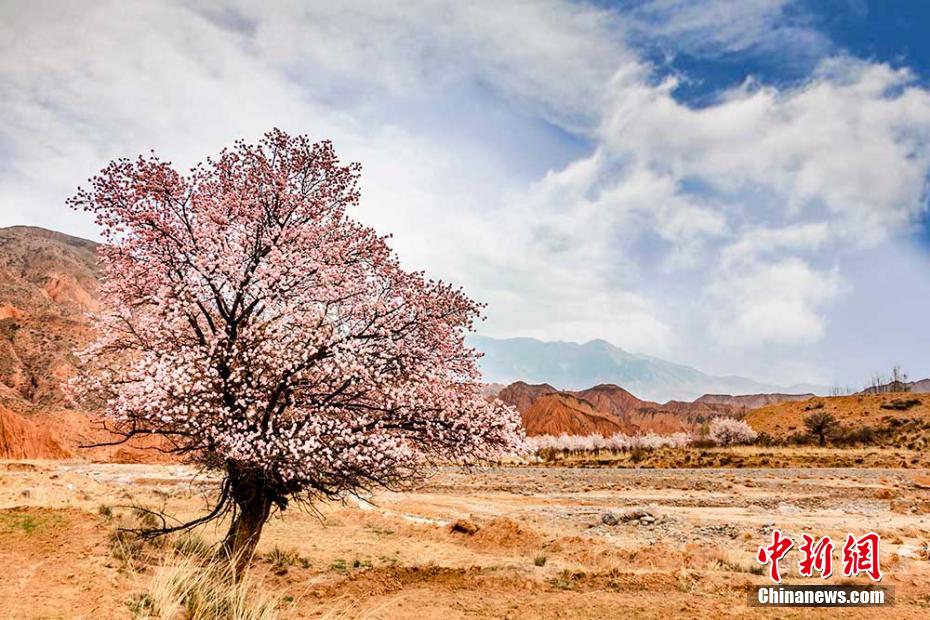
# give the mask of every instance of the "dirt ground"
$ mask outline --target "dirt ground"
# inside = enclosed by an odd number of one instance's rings
[[[255,577],[289,604],[284,618],[558,618],[877,617],[930,618],[930,566],[927,549],[930,538],[930,481],[923,469],[617,469],[503,467],[463,471],[444,470],[418,489],[403,493],[381,493],[370,500],[320,506],[322,517],[292,510],[269,522],[259,550],[264,554],[276,548],[294,552],[284,567],[257,560]],[[142,505],[185,517],[201,511],[214,482],[176,465],[116,465],[58,462],[5,462],[0,464],[0,618],[133,618],[131,602],[146,590],[157,568],[158,550],[146,561],[128,564],[114,553],[111,536],[118,525],[132,519],[130,506]],[[759,609],[746,605],[749,585],[769,583],[753,559],[759,545],[770,542],[773,526],[796,538],[805,532],[841,541],[847,532],[877,531],[882,537],[883,585],[895,586],[896,606],[882,609]],[[639,507],[654,518],[604,525],[603,513],[621,514]],[[787,583],[814,583],[797,577],[795,549],[781,565]],[[475,533],[453,532],[449,526],[459,519],[479,526]],[[207,541],[221,539],[221,524],[198,532]]]

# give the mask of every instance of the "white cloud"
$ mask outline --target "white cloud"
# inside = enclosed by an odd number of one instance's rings
[[[842,281],[836,270],[816,270],[802,260],[795,258],[785,258],[766,263],[752,263],[739,269],[723,273],[707,288],[707,292],[715,302],[714,330],[718,337],[731,344],[797,343],[822,338],[825,331],[825,319],[817,312],[822,305],[833,300],[842,290]]]
[[[797,367],[798,348],[824,341],[836,301],[851,287],[836,257],[876,247],[899,234],[925,210],[930,159],[930,94],[905,71],[845,57],[827,59],[801,84],[790,89],[746,83],[697,109],[675,98],[679,77],[660,81],[631,41],[646,40],[693,54],[718,55],[772,49],[787,43],[813,57],[830,49],[829,42],[800,19],[787,17],[785,1],[663,0],[615,10],[555,0],[531,3],[413,1],[328,3],[178,2],[3,4],[0,19],[0,224],[31,223],[88,235],[94,228],[83,216],[66,212],[62,201],[109,159],[153,149],[185,166],[241,137],[253,139],[272,126],[332,139],[344,158],[363,162],[363,201],[357,215],[383,232],[392,232],[404,263],[463,284],[472,295],[489,303],[486,333],[560,339],[605,338],[625,347],[697,361],[732,353],[782,345],[771,366]]]

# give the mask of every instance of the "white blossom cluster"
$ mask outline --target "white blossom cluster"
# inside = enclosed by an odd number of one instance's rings
[[[726,417],[716,417],[709,422],[708,438],[719,445],[726,446],[752,443],[757,439],[758,434],[749,424],[744,421]]]
[[[550,451],[570,453],[579,453],[605,451],[624,452],[634,449],[643,449],[676,448],[686,447],[692,440],[691,434],[680,432],[668,435],[660,435],[652,433],[631,436],[620,433],[604,437],[598,434],[586,435],[543,435],[527,437],[526,442],[530,451],[538,453],[545,451]]]

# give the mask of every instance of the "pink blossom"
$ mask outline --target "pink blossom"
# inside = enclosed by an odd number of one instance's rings
[[[75,382],[81,394],[103,404],[107,420],[124,436],[155,435],[187,460],[211,467],[259,472],[279,504],[290,498],[330,497],[409,479],[434,462],[466,462],[518,449],[523,438],[517,413],[499,401],[487,402],[480,394],[476,352],[466,346],[463,339],[479,317],[480,307],[458,288],[403,269],[383,237],[350,218],[345,211],[359,202],[359,165],[341,165],[329,141],[315,143],[274,130],[255,146],[239,142],[184,174],[154,156],[112,162],[68,203],[94,215],[107,242],[100,250],[102,310],[94,319],[96,341],[81,354],[86,366]]]

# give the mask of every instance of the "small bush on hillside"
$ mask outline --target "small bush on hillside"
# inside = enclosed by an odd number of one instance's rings
[[[868,425],[857,427],[844,427],[837,431],[834,436],[834,442],[847,445],[860,444],[868,445],[875,442],[877,438],[877,433],[875,429]]]
[[[839,422],[832,414],[825,412],[818,412],[809,415],[804,418],[804,424],[809,434],[817,439],[820,446],[826,445],[827,439],[833,436],[839,428]]]
[[[759,432],[755,443],[760,446],[769,447],[778,444],[778,442],[773,436],[766,432]]]
[[[880,405],[881,409],[904,411],[921,404],[920,399],[910,398],[908,399],[894,399],[889,402]]]
[[[717,417],[710,421],[708,437],[718,445],[726,446],[753,443],[757,438],[759,434],[755,431],[744,421],[731,418]]]

